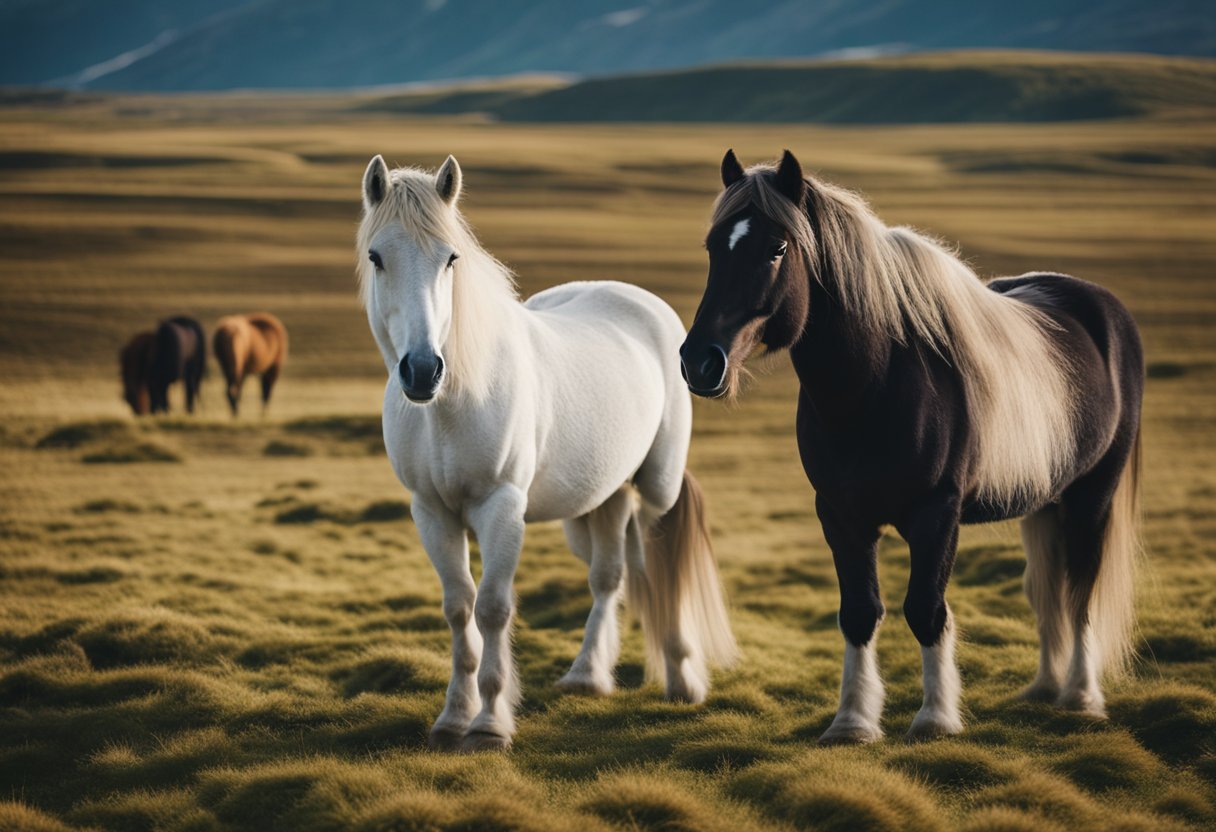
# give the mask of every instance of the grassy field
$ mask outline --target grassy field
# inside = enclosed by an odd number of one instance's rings
[[[0,113],[0,829],[40,830],[787,829],[1199,829],[1216,825],[1216,155],[1216,124],[1203,120],[862,128],[720,125],[527,126],[372,114],[336,97],[83,98],[68,106],[11,102]],[[782,359],[733,408],[698,402],[691,467],[705,487],[743,656],[700,708],[666,703],[642,679],[640,634],[627,631],[618,695],[602,700],[557,695],[552,686],[576,653],[591,595],[556,525],[530,528],[517,583],[521,611],[514,643],[526,691],[515,749],[505,756],[428,753],[424,733],[441,706],[449,654],[438,585],[408,519],[408,496],[393,479],[378,436],[383,367],[354,296],[352,248],[362,170],[371,155],[434,166],[452,151],[465,167],[466,210],[489,248],[518,270],[525,293],[568,279],[624,278],[662,294],[690,321],[704,278],[703,234],[725,147],[751,162],[791,148],[822,176],[867,192],[882,216],[950,239],[988,276],[1051,267],[1115,289],[1141,321],[1150,364],[1145,434],[1148,565],[1142,584],[1136,672],[1109,691],[1110,721],[1098,724],[1012,698],[1031,677],[1038,655],[1015,525],[966,530],[950,595],[960,630],[969,730],[960,738],[912,747],[898,741],[920,703],[919,654],[900,617],[908,552],[893,535],[881,543],[881,575],[889,611],[878,650],[889,687],[885,741],[870,747],[819,749],[813,742],[834,713],[842,652],[834,575],[794,448],[794,378]],[[269,414],[228,418],[214,367],[197,417],[132,420],[120,402],[115,353],[128,335],[173,312],[195,313],[209,325],[221,314],[258,309],[275,311],[292,331],[292,358]]]

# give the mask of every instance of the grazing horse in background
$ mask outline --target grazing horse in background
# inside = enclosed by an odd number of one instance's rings
[[[729,663],[735,653],[698,485],[686,468],[692,417],[690,397],[680,378],[676,352],[685,332],[679,318],[661,299],[637,287],[617,282],[567,283],[540,293],[520,304],[510,272],[481,247],[456,207],[462,180],[459,164],[450,155],[436,174],[408,168],[391,171],[377,155],[366,169],[363,184],[364,212],[357,239],[361,296],[389,375],[383,406],[383,436],[394,472],[413,495],[412,511],[419,535],[444,587],[443,609],[452,633],[452,674],[443,710],[429,734],[432,747],[472,750],[510,747],[520,692],[509,641],[515,606],[513,583],[527,522],[561,519],[573,553],[588,564],[593,602],[580,652],[558,687],[595,695],[611,693],[620,644],[617,609],[623,587],[644,628],[649,673],[666,683],[667,698],[699,702],[708,694],[708,663]],[[479,587],[471,577],[466,527],[473,529],[480,544],[483,572]]]
[[[866,742],[879,738],[883,696],[874,639],[884,613],[875,569],[881,527],[892,524],[909,544],[912,569],[903,614],[922,647],[924,699],[908,737],[918,739],[961,732],[959,674],[954,661],[955,625],[944,595],[953,564],[960,525],[1020,517],[1028,561],[1024,585],[1038,622],[1042,654],[1036,679],[1023,695],[1099,717],[1105,714],[1100,675],[1123,668],[1130,656],[1138,518],[1137,501],[1140,416],[1144,382],[1142,349],[1133,317],[1109,291],[1065,275],[1035,273],[983,283],[961,260],[935,242],[907,228],[885,226],[856,195],[805,176],[788,150],[778,166],[758,165],[745,171],[729,150],[721,167],[725,189],[716,203],[706,244],[710,261],[707,287],[680,356],[691,391],[710,398],[734,394],[742,362],[762,343],[770,351],[788,349],[800,384],[796,431],[804,470],[816,492],[816,509],[838,573],[841,600],[839,623],[846,642],[840,707],[822,742]]]
[[[192,414],[206,367],[206,344],[204,330],[194,318],[178,316],[161,321],[154,333],[141,333],[133,337],[120,354],[125,399],[136,414],[169,412],[168,389],[175,382],[182,381],[185,389],[186,411]]]
[[[199,395],[201,382],[206,370],[206,340],[204,330],[197,320],[184,316],[177,316],[160,322],[155,334],[154,354],[148,379],[152,413],[169,412],[168,389],[171,384],[179,380],[183,381],[187,413],[193,413],[195,401]]]
[[[277,317],[265,312],[222,317],[217,323],[213,337],[213,348],[227,383],[226,393],[233,417],[237,415],[241,391],[246,377],[251,374],[261,374],[263,414],[268,404],[275,384],[287,359],[288,337],[286,328]]]
[[[150,412],[151,402],[148,386],[148,379],[152,358],[154,354],[155,334],[150,331],[136,333],[119,353],[120,370],[123,387],[123,397],[135,415],[144,415]]]

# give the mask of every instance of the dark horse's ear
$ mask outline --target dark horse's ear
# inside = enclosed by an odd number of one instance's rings
[[[724,187],[728,188],[737,182],[744,178],[745,174],[743,169],[732,149],[728,149],[723,159],[721,166],[721,174]]]
[[[462,174],[460,166],[454,156],[449,155],[439,170],[436,176],[436,190],[443,201],[450,205],[458,199],[462,184]]]
[[[791,152],[787,149],[784,153],[775,175],[774,185],[779,192],[796,204],[801,205],[805,194],[806,186],[800,164]]]
[[[364,205],[366,209],[370,210],[381,202],[387,194],[389,173],[382,155],[376,155],[370,162],[365,172],[363,180],[363,189]]]

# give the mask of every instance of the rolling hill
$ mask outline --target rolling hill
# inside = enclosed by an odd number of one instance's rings
[[[1216,61],[1142,56],[1012,52],[927,53],[859,61],[778,62],[730,65],[660,73],[643,73],[564,83],[527,78],[518,83],[471,84],[415,90],[364,99],[358,106],[366,110],[439,115],[481,113],[506,121],[544,122],[651,121],[871,123],[1029,122],[1192,114],[1216,109]]]
[[[810,57],[828,54],[869,55],[958,48],[1025,48],[1216,55],[1216,20],[1208,3],[1191,0],[1060,0],[1056,2],[1010,3],[993,0],[860,0],[850,3],[798,0],[755,0],[745,6],[726,0],[447,0],[243,0],[89,3],[84,0],[0,0],[0,84],[52,83],[129,90],[210,90],[240,88],[346,88],[442,79],[492,77],[523,72],[557,72],[598,75],[758,59]]]

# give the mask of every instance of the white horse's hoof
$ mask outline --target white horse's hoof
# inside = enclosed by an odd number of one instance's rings
[[[699,682],[682,679],[670,679],[668,682],[665,697],[668,701],[686,703],[695,705],[703,703],[708,695],[708,686]]]
[[[963,722],[958,716],[948,717],[938,714],[930,714],[918,713],[905,737],[905,741],[911,743],[928,741],[959,734],[963,731]]]
[[[434,726],[428,736],[428,747],[433,750],[440,751],[454,751],[459,749],[465,736],[465,730],[450,726]]]
[[[1051,703],[1055,702],[1059,696],[1059,687],[1054,682],[1037,680],[1017,694],[1019,699],[1030,702]]]
[[[880,728],[855,722],[840,723],[834,722],[819,739],[819,744],[827,746],[869,744],[882,739],[883,734]]]
[[[461,752],[468,753],[505,751],[510,749],[512,742],[510,737],[488,731],[471,731],[465,735],[461,744]]]
[[[604,696],[612,694],[615,690],[615,686],[611,678],[596,678],[590,674],[580,673],[571,670],[555,683],[555,687],[566,693],[591,696]]]

